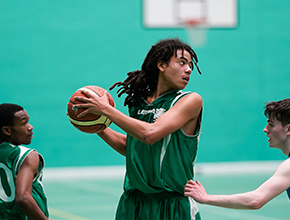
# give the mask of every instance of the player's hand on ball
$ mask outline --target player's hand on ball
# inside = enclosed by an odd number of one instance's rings
[[[110,119],[104,115],[103,110],[104,108],[108,108],[108,106],[115,107],[114,101],[111,95],[104,89],[100,87],[96,86],[84,86],[73,93],[67,105],[67,115],[72,125],[82,132],[89,133],[98,133],[102,131],[108,127],[111,123]]]
[[[106,107],[111,107],[111,105],[109,103],[107,96],[107,91],[104,91],[104,92],[103,96],[99,97],[99,96],[95,94],[85,90],[82,91],[82,93],[87,97],[76,96],[75,99],[79,101],[84,102],[84,104],[76,104],[72,107],[75,108],[81,108],[86,109],[78,115],[78,117],[82,117],[88,114],[89,113],[97,115],[105,115],[104,111]]]

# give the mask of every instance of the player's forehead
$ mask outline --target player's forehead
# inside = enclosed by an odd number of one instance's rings
[[[176,51],[174,55],[173,53],[173,57],[172,55],[171,60],[186,60],[189,64],[192,60],[190,53],[188,51],[180,49],[179,49],[177,50]]]
[[[21,121],[21,120],[25,120],[29,119],[29,117],[26,111],[24,110],[19,110],[21,111],[17,111],[14,115],[14,122]]]
[[[269,116],[269,118],[267,120],[268,124],[269,123],[275,124],[278,125],[283,123],[277,119],[274,115],[273,115]]]
[[[191,55],[190,54],[187,50],[178,49],[176,52],[176,56],[174,56],[178,59],[184,58],[188,60],[189,61],[193,60],[192,59]]]

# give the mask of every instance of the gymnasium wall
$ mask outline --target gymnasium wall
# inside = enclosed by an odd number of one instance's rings
[[[124,80],[127,72],[140,68],[144,58],[150,47],[160,39],[168,37],[178,37],[187,42],[186,32],[181,29],[146,29],[142,24],[142,0],[129,0],[121,1],[115,0],[99,1],[55,0],[31,1],[1,0],[0,8],[0,103],[10,102],[22,105],[31,117],[30,121],[34,128],[34,136],[31,147],[35,148],[45,157],[46,167],[77,166],[125,165],[125,158],[112,150],[96,135],[85,134],[77,130],[70,124],[66,114],[66,105],[72,93],[77,89],[86,85],[97,85],[107,89],[117,81]],[[266,122],[263,112],[264,103],[271,100],[276,101],[290,96],[289,52],[290,48],[290,2],[286,0],[273,1],[265,0],[240,0],[238,4],[239,10],[239,26],[234,29],[214,29],[208,31],[206,47],[196,49],[202,76],[195,70],[192,74],[191,80],[186,90],[196,91],[203,97],[204,105],[203,122],[197,162],[243,161],[264,160],[278,160],[286,158],[279,150],[269,148],[267,138],[263,132]],[[124,96],[118,99],[115,88],[111,93],[119,110],[127,114],[127,109],[123,106]],[[111,124],[111,128],[123,132],[117,127]]]

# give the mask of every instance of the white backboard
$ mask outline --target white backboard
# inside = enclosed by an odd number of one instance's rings
[[[190,19],[204,19],[205,22],[202,26],[209,28],[233,28],[237,27],[238,23],[238,6],[237,0],[143,0],[143,25],[147,28],[180,28],[184,27],[184,22]]]

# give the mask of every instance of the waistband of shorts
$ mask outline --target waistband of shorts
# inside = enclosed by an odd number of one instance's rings
[[[144,193],[138,190],[135,190],[129,193],[128,191],[128,194],[132,194],[130,193],[137,195],[137,196],[141,196],[147,198],[169,198],[184,197],[183,195],[177,192],[161,191],[163,192],[155,193]]]

